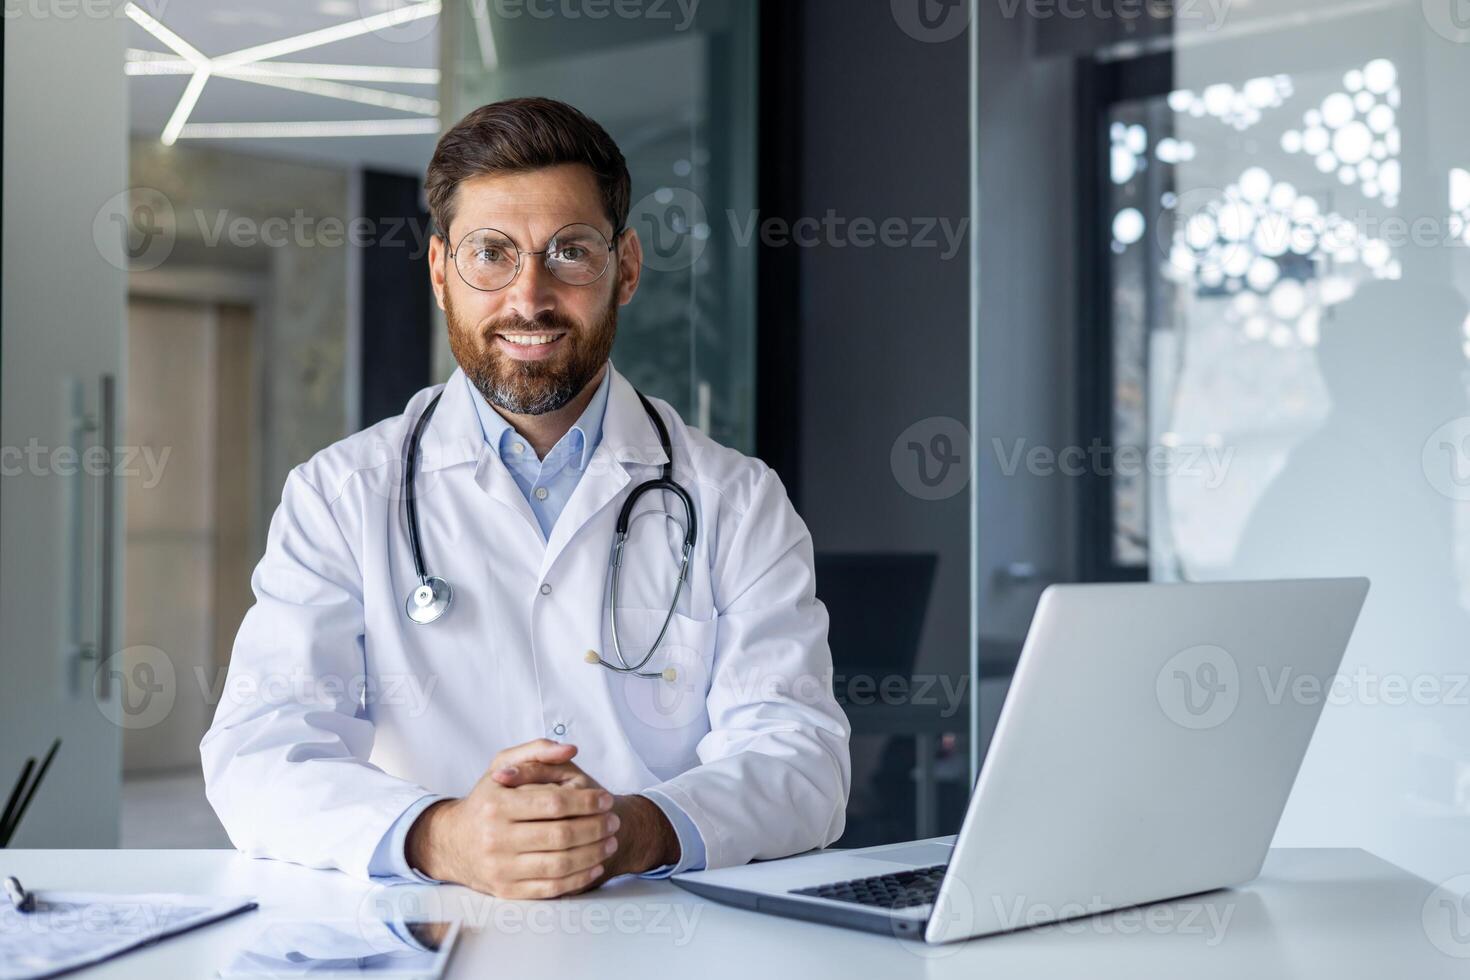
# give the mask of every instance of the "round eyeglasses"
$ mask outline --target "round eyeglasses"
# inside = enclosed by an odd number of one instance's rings
[[[521,250],[508,234],[493,228],[476,229],[467,233],[456,248],[448,254],[463,281],[473,288],[483,291],[497,291],[510,285],[521,269],[523,256],[543,256],[547,270],[559,281],[576,286],[588,285],[598,280],[607,270],[614,248],[598,229],[588,224],[572,223],[558,230],[541,251]]]

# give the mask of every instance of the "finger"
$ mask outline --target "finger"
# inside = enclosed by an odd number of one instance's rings
[[[599,879],[605,869],[600,863],[595,867],[558,878],[525,880],[512,882],[495,893],[499,897],[509,899],[547,899],[586,889]]]
[[[496,797],[496,805],[499,815],[510,821],[560,820],[570,817],[589,816],[610,811],[613,804],[613,795],[602,789],[587,789],[564,787],[552,784],[531,784],[526,786],[509,789],[502,788]]]
[[[603,840],[565,850],[538,851],[519,855],[511,863],[511,876],[520,880],[563,878],[600,865],[616,851],[618,843],[614,836]]]
[[[523,821],[510,824],[505,838],[507,846],[519,852],[551,851],[566,850],[603,841],[616,833],[620,826],[620,819],[614,812],[598,815],[557,820]]]
[[[536,783],[541,784],[550,783],[579,786],[583,788],[599,788],[586,773],[573,763],[549,763],[533,761],[525,761],[512,766],[493,771],[492,776],[499,785],[510,787]]]
[[[504,749],[495,756],[489,768],[491,772],[509,767],[513,767],[524,761],[536,761],[554,764],[568,762],[577,753],[577,747],[570,743],[560,743],[544,738],[534,740]]]

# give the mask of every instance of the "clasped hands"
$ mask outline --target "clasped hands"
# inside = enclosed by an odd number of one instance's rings
[[[678,837],[660,808],[645,796],[611,794],[572,762],[577,746],[539,738],[501,751],[468,795],[459,799],[438,801],[421,814],[410,829],[405,850],[410,865],[430,877],[467,886],[498,897],[516,899],[550,898],[586,891],[617,875],[642,872],[679,860]]]

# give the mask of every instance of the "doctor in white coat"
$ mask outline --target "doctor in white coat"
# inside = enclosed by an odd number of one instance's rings
[[[442,137],[425,185],[435,229],[428,269],[459,367],[446,383],[419,391],[400,414],[334,444],[291,471],[252,582],[256,602],[242,622],[215,719],[201,746],[208,798],[241,851],[357,875],[458,882],[501,897],[551,897],[592,888],[619,874],[661,875],[787,855],[828,844],[841,835],[850,781],[849,724],[833,697],[827,614],[815,597],[812,541],[773,470],[688,428],[667,403],[641,398],[609,360],[619,307],[632,300],[639,282],[642,248],[627,220],[631,184],[622,154],[601,126],[568,105],[545,99],[515,99],[478,108]],[[434,622],[412,622],[417,576],[402,485],[411,431],[436,397],[414,460],[414,501],[425,573],[446,581],[453,599]],[[695,541],[682,587],[678,568],[689,523],[677,493],[664,488],[637,496],[623,552],[613,644],[610,554],[618,513],[636,486],[661,475],[666,462],[694,505]],[[649,411],[665,423],[671,461]]]

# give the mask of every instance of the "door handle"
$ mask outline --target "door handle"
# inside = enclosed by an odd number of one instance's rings
[[[100,377],[97,412],[91,415],[82,408],[82,393],[73,386],[75,410],[71,431],[77,440],[77,452],[81,455],[86,438],[95,432],[101,460],[95,491],[97,496],[92,511],[94,520],[84,521],[84,490],[79,486],[69,492],[72,558],[74,571],[70,573],[66,593],[70,597],[74,652],[77,670],[74,682],[79,686],[90,683],[94,698],[105,701],[111,697],[111,674],[103,668],[112,650],[113,640],[116,522],[113,454],[115,437],[115,377],[109,373]],[[94,603],[95,621],[90,639],[83,636],[84,620],[80,605],[87,600],[80,568],[84,560],[82,529],[89,524],[93,532],[93,547],[88,554],[95,563],[95,591],[90,597]],[[92,671],[90,681],[85,670],[89,665]]]
[[[1026,587],[1045,586],[1057,580],[1056,576],[1039,568],[1032,562],[1023,560],[1010,562],[995,569],[993,573],[993,580],[996,588],[1003,589]]]
[[[114,374],[103,374],[100,379],[99,398],[99,439],[102,449],[103,468],[99,475],[100,519],[98,523],[99,535],[98,603],[96,639],[97,661],[97,696],[105,701],[111,695],[111,676],[105,665],[113,650],[115,587],[116,505],[114,458],[116,418],[115,408],[116,386]]]

